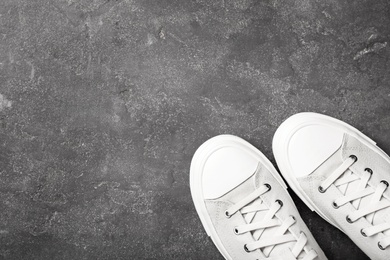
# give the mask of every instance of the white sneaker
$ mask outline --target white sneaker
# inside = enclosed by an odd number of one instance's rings
[[[371,259],[390,259],[390,192],[388,188],[390,176],[390,158],[370,139],[353,127],[339,120],[326,116],[314,113],[301,113],[288,118],[276,131],[273,141],[273,150],[277,163],[282,174],[290,186],[311,210],[315,211],[327,221],[349,236]]]
[[[225,259],[232,260],[281,259],[285,260],[300,259],[327,259],[303,222],[291,198],[287,192],[285,184],[272,165],[261,152],[244,140],[234,136],[226,135],[221,135],[206,141],[196,152],[192,160],[190,172],[190,187],[196,209],[207,233],[211,238]]]

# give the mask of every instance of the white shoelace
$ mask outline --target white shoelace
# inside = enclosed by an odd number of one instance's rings
[[[375,189],[367,184],[372,174],[372,169],[366,168],[361,177],[355,174],[348,169],[357,161],[357,156],[352,155],[347,159],[325,180],[320,184],[319,191],[324,192],[333,184],[337,187],[343,185],[347,185],[352,182],[360,180],[359,186],[356,191],[350,192],[346,195],[336,199],[333,203],[333,207],[338,208],[350,202],[357,209],[346,217],[348,222],[352,223],[363,217],[365,217],[372,226],[361,230],[361,235],[369,237],[385,231],[390,230],[390,223],[383,223],[374,225],[373,221],[375,212],[390,207],[390,201],[383,196],[385,191],[389,185],[387,181],[381,181]],[[386,236],[378,242],[378,247],[383,250],[390,246],[390,236]],[[370,202],[363,206],[360,205],[361,199],[372,194]],[[352,174],[344,174],[348,171]]]
[[[286,234],[289,228],[296,222],[295,218],[291,216],[283,221],[279,220],[275,215],[281,208],[283,204],[280,200],[275,201],[269,209],[261,200],[260,196],[271,190],[271,185],[265,184],[243,199],[228,209],[225,213],[228,218],[239,211],[244,216],[246,216],[247,224],[242,225],[235,228],[234,232],[238,235],[249,232],[251,232],[255,241],[244,245],[244,249],[248,252],[254,251],[261,248],[265,256],[268,257],[275,246],[279,244],[296,241],[295,245],[291,250],[295,258],[299,256],[304,249],[306,253],[303,260],[312,260],[317,257],[317,253],[313,250],[306,252],[305,247],[308,240],[305,234],[301,232],[298,238],[290,233]],[[265,229],[272,227],[276,227],[279,226],[276,232],[274,232],[272,237],[264,237],[262,236]],[[256,213],[261,212],[262,211],[267,211],[262,221],[251,222],[254,220]],[[256,201],[260,201],[260,203],[252,203]]]

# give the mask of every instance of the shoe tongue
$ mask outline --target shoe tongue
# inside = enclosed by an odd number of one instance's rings
[[[280,227],[281,226],[270,227],[265,229],[262,234],[259,230],[252,232],[252,235],[255,240],[261,239],[274,237]],[[268,257],[272,257],[279,258],[282,254],[288,257],[284,254],[287,248],[292,248],[296,242],[289,242],[287,243],[275,245],[270,253],[266,252],[269,253]],[[245,219],[247,223],[253,223],[263,221],[268,213],[267,209],[264,211],[259,211],[255,213],[246,214]],[[259,187],[263,184],[260,182],[260,178],[254,178],[252,183],[253,187]],[[251,203],[254,205],[261,205],[262,202],[260,198]],[[284,234],[290,234],[290,231],[286,230],[288,231]],[[279,224],[282,224],[281,220]],[[264,250],[261,251],[265,253]],[[273,217],[276,218],[276,216]]]
[[[383,223],[386,222],[390,223],[390,208],[386,208],[375,212],[374,214],[367,215],[366,218],[368,221],[374,225],[378,225]],[[360,179],[357,180],[347,184],[342,185],[338,187],[339,189],[345,196],[355,192],[359,189],[360,185]],[[375,194],[370,195],[362,198],[360,202],[360,203],[353,202],[352,205],[357,209],[361,209],[373,203],[371,201],[374,195]],[[352,171],[348,170],[343,174],[346,176],[353,174]],[[387,235],[390,235],[390,230],[383,232]],[[382,195],[381,199],[385,199]]]
[[[271,252],[269,253],[269,249],[262,249],[263,253],[265,253],[270,254],[267,256],[270,257],[276,257],[274,258],[280,257],[280,255],[284,254],[287,248],[293,248],[296,242],[286,242],[288,243],[279,244],[274,246]],[[265,229],[261,235],[260,239],[270,238],[274,237],[280,227],[281,226],[275,226],[277,227],[272,227]],[[266,213],[265,211],[265,214],[262,212],[258,212],[253,220],[254,222],[263,220]],[[259,231],[255,231],[252,235],[253,235],[254,239],[257,240],[259,235]],[[284,234],[290,234],[290,231],[286,230],[288,231]]]
[[[254,191],[263,184],[259,182],[258,172],[252,176],[236,187],[232,192],[231,196],[229,196],[232,203],[237,203],[246,197],[250,193]],[[259,222],[263,221],[268,211],[267,210],[263,211],[259,211],[255,213],[248,213],[243,216],[247,224],[252,223]],[[274,246],[274,247],[268,257],[280,257],[281,254],[285,253],[286,248],[292,248],[296,242],[290,242],[281,244]],[[274,227],[266,228],[261,235],[260,239],[268,238],[273,237],[279,228],[279,226]],[[261,198],[259,198],[248,205],[261,205],[262,203]],[[255,230],[252,235],[255,240],[258,240],[260,232]],[[302,252],[298,259],[303,258],[305,253]],[[290,232],[288,231],[284,234],[289,234]]]

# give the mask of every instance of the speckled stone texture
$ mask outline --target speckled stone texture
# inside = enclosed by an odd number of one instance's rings
[[[386,0],[360,0],[350,1],[316,0],[30,0],[0,0],[0,259],[223,259],[204,231],[192,203],[189,186],[189,167],[192,156],[199,145],[212,136],[227,133],[241,136],[257,147],[274,162],[271,146],[273,134],[280,123],[289,116],[300,111],[314,111],[337,117],[355,126],[374,139],[386,151],[390,153],[390,2]],[[301,214],[329,259],[368,259],[345,235],[313,213],[293,195]]]

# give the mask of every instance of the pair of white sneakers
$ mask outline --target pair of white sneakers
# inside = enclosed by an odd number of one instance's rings
[[[390,259],[390,191],[388,182],[390,171],[390,158],[370,139],[358,130],[343,122],[324,115],[313,113],[301,113],[288,118],[277,130],[273,139],[273,152],[282,175],[289,185],[308,207],[347,235],[372,259]],[[229,260],[292,259],[327,259],[325,255],[301,218],[293,201],[287,192],[285,183],[268,159],[252,145],[240,138],[229,135],[221,135],[206,141],[196,152],[192,160],[190,172],[190,182],[191,192],[196,209],[206,231],[224,257]]]

